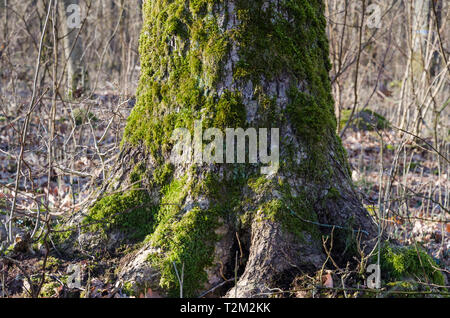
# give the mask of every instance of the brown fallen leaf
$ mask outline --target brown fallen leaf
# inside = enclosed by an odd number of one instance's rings
[[[334,287],[333,282],[332,276],[330,272],[329,272],[324,276],[322,278],[322,282],[323,286],[328,288],[332,288]]]

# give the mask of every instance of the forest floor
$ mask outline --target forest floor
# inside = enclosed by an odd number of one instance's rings
[[[125,120],[134,104],[134,99],[125,99],[113,94],[110,90],[102,92],[82,101],[67,105],[58,105],[54,140],[55,170],[50,172],[45,169],[48,159],[46,128],[51,101],[43,101],[37,108],[31,118],[24,157],[23,177],[19,187],[15,225],[20,240],[20,233],[32,230],[32,220],[38,210],[37,206],[47,205],[56,218],[62,215],[69,215],[83,208],[92,191],[92,186],[100,184],[104,174],[111,167],[118,152]],[[366,206],[371,213],[377,213],[381,202],[385,208],[385,228],[392,237],[405,244],[417,243],[423,246],[444,270],[450,271],[450,258],[448,252],[450,245],[450,223],[445,223],[445,212],[442,202],[448,205],[449,195],[445,190],[450,188],[448,175],[437,169],[436,157],[425,144],[420,145],[410,144],[408,154],[396,159],[396,149],[400,142],[398,133],[392,130],[374,131],[348,129],[343,139],[353,171],[352,177],[360,192]],[[11,101],[9,110],[1,110],[0,119],[0,220],[6,221],[14,194],[15,177],[17,168],[16,157],[21,147],[17,140],[25,117],[17,115],[17,108],[26,107],[28,95],[19,93],[15,98],[3,96]],[[75,262],[89,270],[91,279],[88,287],[89,297],[118,297],[117,287],[108,277],[112,275],[117,265],[115,260],[88,260]],[[28,284],[23,272],[33,276],[42,269],[42,246],[37,246],[37,251],[20,256],[22,271],[11,265],[4,280],[9,287],[8,296],[21,296]],[[67,278],[67,269],[74,261],[52,252],[47,265],[47,283],[41,295],[59,297],[79,296],[63,287],[63,280]],[[5,239],[6,233],[2,224],[0,231],[1,240]],[[386,194],[387,183],[391,190]],[[380,157],[383,165],[381,170]]]

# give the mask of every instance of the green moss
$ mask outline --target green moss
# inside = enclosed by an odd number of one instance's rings
[[[96,232],[106,236],[112,230],[116,229],[122,231],[129,238],[134,241],[142,241],[154,228],[155,215],[158,208],[153,202],[148,192],[142,188],[142,184],[146,177],[146,168],[144,163],[140,162],[134,166],[129,174],[128,181],[131,187],[124,191],[110,194],[98,200],[90,209],[88,214],[81,223],[85,225],[84,231]]]
[[[316,214],[313,207],[313,204],[308,197],[308,192],[305,191],[294,196],[292,196],[290,187],[280,180],[272,179],[267,179],[264,175],[258,178],[254,177],[249,179],[248,184],[251,189],[257,194],[270,193],[276,192],[281,194],[281,198],[277,199],[273,199],[266,201],[258,207],[256,211],[260,211],[256,218],[263,219],[268,219],[281,223],[285,231],[292,233],[298,238],[304,242],[306,234],[310,236],[306,239],[311,239],[315,240],[320,239],[320,232],[317,226],[312,223],[318,222]]]
[[[413,246],[409,247],[396,247],[388,244],[383,247],[381,255],[381,272],[382,278],[388,282],[403,281],[403,280],[420,278],[421,281],[427,281],[441,286],[445,285],[443,274],[436,268],[439,268],[436,263],[422,248]]]
[[[335,136],[336,124],[334,113],[334,106],[328,74],[330,67],[328,56],[328,45],[325,32],[326,23],[322,13],[323,7],[319,2],[282,0],[276,9],[270,3],[265,10],[261,9],[263,1],[237,1],[238,17],[242,22],[234,36],[241,45],[240,60],[234,72],[235,81],[243,81],[252,80],[254,85],[258,86],[262,78],[269,80],[288,75],[292,81],[288,93],[289,103],[287,109],[283,111],[276,108],[276,96],[267,96],[261,93],[259,102],[261,106],[258,115],[270,126],[276,125],[282,127],[285,120],[289,120],[293,123],[296,135],[303,141],[308,157],[299,167],[293,160],[297,154],[298,149],[293,149],[282,163],[282,168],[299,172],[304,177],[312,182],[327,182],[332,173],[325,154],[329,153],[330,143],[337,153],[337,159],[342,162],[342,166],[348,165],[343,148]],[[282,12],[288,12],[289,18],[284,17]],[[283,145],[288,149],[290,145]]]
[[[388,120],[384,117],[376,112],[369,109],[365,109],[358,113],[355,113],[353,117],[351,126],[359,130],[372,131],[376,129],[379,130],[383,130],[389,128],[390,125]],[[341,131],[345,126],[350,118],[351,110],[343,110],[341,115],[340,124]]]
[[[213,127],[219,128],[223,131],[227,128],[245,127],[246,117],[246,112],[245,107],[241,100],[240,93],[232,93],[227,91],[220,98],[218,103],[214,106],[216,113],[213,124]]]
[[[141,240],[152,231],[154,222],[155,207],[152,205],[151,200],[147,192],[143,190],[130,190],[124,193],[118,193],[107,196],[98,201],[90,210],[89,214],[83,219],[83,224],[91,224],[84,230],[88,231],[101,233],[105,236],[109,230],[118,229],[126,233],[128,237],[134,240]]]
[[[153,254],[148,258],[152,265],[160,269],[161,275],[160,285],[169,292],[169,296],[179,296],[179,281],[175,273],[174,262],[180,275],[184,265],[184,276],[183,291],[185,296],[196,296],[198,292],[206,281],[207,277],[205,269],[213,264],[214,250],[214,245],[220,238],[215,232],[216,228],[220,226],[224,220],[233,215],[234,208],[239,204],[240,188],[242,184],[241,179],[218,180],[216,176],[208,174],[201,183],[188,182],[187,177],[174,180],[162,190],[162,202],[158,217],[158,225],[153,234],[146,239],[152,242],[152,246],[161,250],[159,254]],[[208,209],[201,209],[194,201],[194,206],[187,211],[181,208],[188,193],[195,197],[206,196],[211,197]]]
[[[335,136],[336,124],[333,101],[328,73],[331,67],[328,56],[328,43],[325,31],[326,22],[323,16],[323,6],[321,2],[313,2],[305,0],[289,0],[281,1],[276,8],[270,3],[263,10],[263,1],[242,1],[237,1],[238,18],[243,22],[233,36],[240,44],[240,60],[234,72],[235,80],[244,82],[251,79],[254,86],[258,86],[262,79],[271,80],[288,74],[292,84],[288,92],[289,102],[287,110],[277,110],[276,105],[269,102],[277,96],[266,96],[262,93],[263,101],[259,100],[259,104],[267,106],[259,108],[260,116],[267,124],[283,127],[283,122],[288,118],[293,122],[296,134],[302,139],[309,157],[299,166],[291,159],[296,157],[298,149],[293,149],[282,165],[286,170],[296,170],[304,177],[315,183],[328,181],[332,173],[328,163],[329,159],[325,157],[331,145],[341,166],[348,167],[345,151],[339,139]],[[288,149],[290,145],[283,145]]]
[[[302,217],[298,213],[307,214],[306,216],[309,218],[314,214],[305,212],[310,212],[303,209],[299,209],[297,213],[289,207],[285,203],[283,200],[279,200],[275,199],[267,202],[262,205],[259,209],[262,217],[270,219],[270,220],[280,222],[286,231],[295,234],[298,238],[303,240],[305,231],[307,233],[312,233],[315,227],[311,224],[303,221],[298,217]],[[317,238],[317,235],[313,236]],[[304,217],[306,215],[301,215]]]
[[[54,232],[51,233],[51,237],[54,243],[58,246],[59,246],[67,242],[68,242],[69,238],[71,237],[72,231],[67,229],[63,224],[59,223],[53,228]]]
[[[145,165],[141,162],[139,163],[133,167],[132,171],[131,171],[129,179],[132,184],[136,184],[136,183],[141,181],[145,172]]]
[[[329,199],[336,199],[340,197],[341,196],[339,190],[337,188],[333,187],[332,187],[328,190],[327,197]]]
[[[53,298],[57,296],[58,294],[58,289],[62,286],[58,283],[53,281],[54,282],[48,282],[43,284],[40,294],[40,297],[45,298]]]
[[[336,125],[333,110],[333,102],[328,75],[330,67],[328,56],[328,44],[325,32],[326,22],[322,13],[323,8],[320,2],[284,0],[280,2],[280,8],[274,8],[272,3],[264,10],[260,9],[264,1],[248,1],[242,0],[237,2],[238,12],[238,17],[242,22],[240,27],[234,36],[241,44],[240,60],[234,74],[236,79],[249,79],[258,84],[262,77],[271,80],[282,74],[289,74],[297,83],[297,87],[291,87],[289,112],[293,115],[298,131],[296,132],[306,140],[313,138],[313,142],[317,139],[328,134]],[[289,13],[289,19],[285,18],[279,10]]]
[[[273,179],[268,178],[265,176],[261,176],[257,177],[249,178],[248,182],[248,186],[256,193],[258,194],[263,193],[270,189],[273,185]]]
[[[425,286],[422,286],[415,282],[411,281],[393,281],[395,282],[390,282],[386,284],[387,290],[388,288],[387,296],[391,295],[391,297],[402,298],[412,298],[415,296],[418,298],[423,298],[425,294],[413,294],[416,292],[420,291],[429,290],[429,288],[422,288]],[[411,292],[411,294],[410,294],[406,292]]]
[[[323,140],[323,138],[330,135],[330,131],[334,130],[336,125],[333,112],[331,113],[332,109],[326,104],[327,108],[317,103],[317,99],[306,93],[298,91],[297,89],[291,89],[290,94],[290,98],[291,102],[289,106],[289,109],[292,114],[297,132],[306,140],[311,143],[317,143]]]
[[[376,205],[364,205],[364,207],[372,217],[374,217],[378,215],[378,206]]]
[[[136,297],[137,296],[136,289],[133,283],[131,282],[124,282],[122,289],[122,293],[127,295],[128,296],[132,296]]]
[[[217,239],[214,229],[218,225],[217,216],[209,210],[202,210],[199,208],[194,208],[189,211],[178,221],[174,221],[161,224],[157,231],[153,237],[153,241],[155,245],[163,249],[165,255],[158,255],[152,254],[150,260],[153,265],[161,268],[161,286],[170,290],[172,296],[176,296],[179,284],[173,264],[175,263],[180,276],[184,265],[184,292],[186,296],[194,296],[196,291],[206,282],[207,276],[204,270],[206,267],[212,264],[214,253],[214,243]]]
[[[343,145],[342,142],[341,138],[338,136],[336,136],[337,143],[336,152],[337,157],[339,162],[343,163],[343,168],[344,166],[345,170],[350,180],[352,175],[352,170],[350,164],[348,160],[348,155],[347,151]]]
[[[154,170],[153,177],[154,182],[158,185],[162,185],[167,183],[170,179],[172,176],[174,168],[172,164],[170,163],[166,163],[162,165],[160,165]]]
[[[57,270],[62,263],[61,260],[58,259],[52,256],[50,256],[47,258],[46,265],[46,269],[49,270]],[[38,266],[42,267],[43,265],[43,260],[42,260],[38,262]]]
[[[231,41],[238,43],[239,62],[233,70],[234,80],[238,85],[251,80],[257,96],[259,124],[282,127],[284,120],[291,118],[295,125],[296,132],[303,140],[311,155],[303,171],[316,179],[326,180],[329,170],[324,154],[329,152],[327,146],[332,143],[344,167],[346,163],[341,144],[333,138],[336,125],[333,103],[328,75],[330,67],[322,3],[303,0],[283,0],[276,8],[262,0],[252,1],[238,0],[235,8],[240,24],[229,31],[223,28],[227,20],[218,21],[217,14],[219,7],[227,13],[226,3],[216,0],[180,1],[156,0],[144,4],[144,15],[145,21],[141,36],[140,45],[142,72],[137,95],[137,104],[128,120],[123,143],[137,144],[143,142],[157,160],[170,152],[171,146],[170,138],[174,129],[180,127],[192,129],[194,120],[203,118],[205,128],[246,127],[246,115],[240,92],[225,91],[219,95],[215,85],[222,74],[223,63],[230,50]],[[261,82],[273,80],[282,74],[290,77],[293,84],[289,92],[289,106],[287,111],[279,111],[276,104],[277,96],[270,96],[264,93]],[[176,31],[181,23],[186,34],[181,35]],[[289,18],[282,12],[288,12]]]
[[[229,34],[220,28],[218,22],[212,13],[213,5],[221,1],[210,1],[158,0],[144,3],[144,15],[145,21],[140,40],[140,51],[142,70],[137,96],[137,103],[128,119],[123,142],[134,144],[143,143],[147,146],[153,156],[158,157],[170,148],[170,138],[174,129],[181,126],[192,129],[194,120],[200,118],[198,110],[203,107],[209,110],[207,113],[214,123],[217,116],[217,123],[227,124],[238,117],[242,118],[241,113],[243,108],[239,104],[239,95],[233,94],[218,96],[213,84],[220,78],[222,61],[229,50]],[[225,116],[224,112],[231,109],[233,115]],[[216,114],[214,105],[218,103],[220,107]],[[174,41],[177,47],[171,46]]]
[[[261,0],[254,1],[238,0],[237,5],[237,17],[241,22],[240,27],[233,37],[242,45],[241,60],[235,73],[236,77],[249,76],[256,80],[262,75],[270,79],[275,77],[284,71],[303,77],[314,77],[318,58],[323,60],[329,69],[327,42],[324,30],[326,22],[322,14],[322,5],[318,2],[291,0],[280,1],[279,7],[275,9],[274,4],[268,4]],[[283,11],[289,13],[289,20],[283,16]],[[266,8],[262,9],[264,3]]]
[[[163,205],[167,204],[172,205],[182,205],[183,201],[187,194],[190,186],[187,182],[188,175],[186,175],[180,178],[175,179],[169,184],[165,186],[162,190],[162,194],[163,196],[161,201]]]

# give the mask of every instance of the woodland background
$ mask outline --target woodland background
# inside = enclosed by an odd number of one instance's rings
[[[126,119],[135,103],[134,95],[140,71],[138,51],[142,0],[127,0],[77,1],[82,9],[81,29],[72,29],[82,41],[82,51],[76,62],[84,74],[73,90],[66,76],[70,61],[64,51],[64,23],[56,7],[47,8],[48,0],[23,1],[15,0],[0,0],[0,194],[0,236],[3,248],[7,248],[8,229],[6,225],[12,216],[15,242],[21,242],[29,232],[34,243],[47,234],[51,238],[62,216],[69,216],[91,204],[93,189],[106,179],[118,153]],[[332,65],[331,77],[339,133],[348,152],[352,169],[352,176],[367,209],[379,220],[390,236],[406,244],[421,244],[447,273],[450,268],[449,246],[450,172],[450,2],[442,0],[324,0]],[[14,271],[0,273],[1,284],[16,285],[18,295],[26,276],[37,277],[45,272],[57,281],[65,274],[70,261],[53,257],[42,267],[46,248],[36,242],[32,247],[34,254],[21,260]],[[92,282],[93,295],[106,286],[100,282]],[[376,5],[380,14],[378,22],[374,11],[363,11],[370,5]],[[10,296],[14,289],[7,293],[0,287],[0,296]],[[41,38],[44,24],[48,22],[47,33]],[[35,221],[44,217],[45,222]]]

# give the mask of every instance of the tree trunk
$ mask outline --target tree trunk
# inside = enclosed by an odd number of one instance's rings
[[[127,122],[121,156],[111,182],[105,186],[105,192],[124,190],[122,195],[107,196],[97,202],[90,214],[108,214],[108,208],[114,201],[115,211],[135,206],[141,212],[143,206],[150,206],[151,219],[145,246],[121,267],[120,278],[156,288],[173,296],[178,295],[181,278],[183,296],[196,296],[238,273],[237,292],[231,283],[221,295],[242,297],[259,296],[274,287],[288,288],[297,275],[318,271],[326,260],[322,245],[322,236],[334,233],[333,254],[337,262],[346,262],[356,255],[357,237],[370,246],[376,234],[372,221],[360,202],[352,184],[345,151],[335,133],[336,123],[328,73],[330,69],[322,0],[225,0],[221,1],[149,0],[144,2],[144,22],[140,45],[142,72],[137,95],[139,100]],[[176,142],[171,138],[175,128],[185,127],[196,137],[195,123],[201,121],[204,130],[214,127],[223,131],[227,128],[267,128],[273,138],[277,136],[274,127],[279,129],[279,170],[274,159],[271,172],[264,169],[268,165],[262,163],[261,148],[257,163],[198,163],[198,151],[191,162],[172,163],[170,159]],[[272,138],[271,151],[276,154],[276,139]],[[235,269],[236,254],[239,268]],[[211,142],[204,137],[204,145]]]
[[[424,54],[426,49],[428,33],[429,33],[430,29],[429,23],[430,21],[429,17],[430,13],[430,0],[415,0],[414,3],[413,26],[413,30],[412,30],[415,34],[413,35],[414,41],[413,46],[414,44],[414,51],[418,52],[418,54]]]

